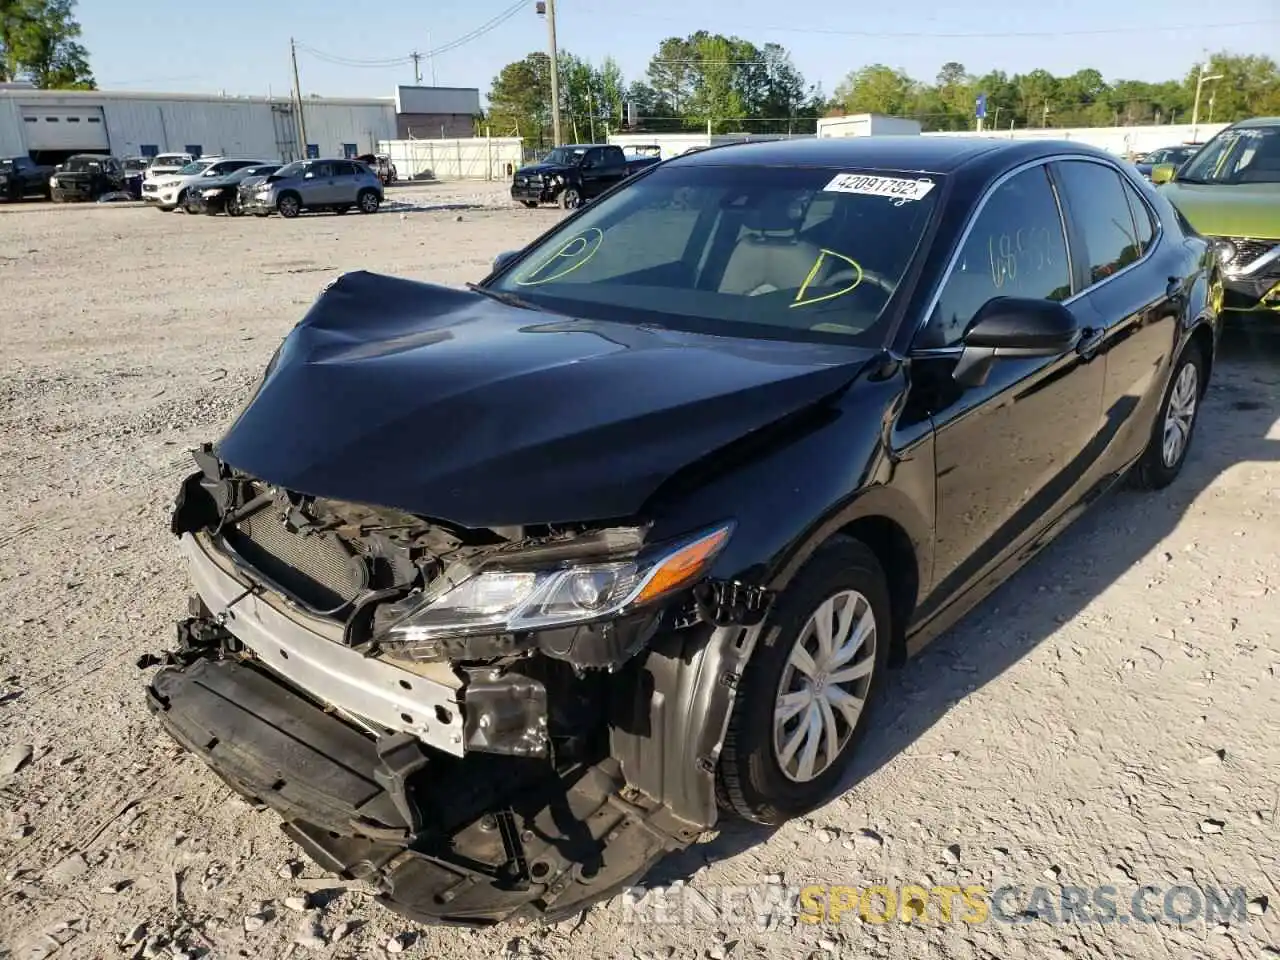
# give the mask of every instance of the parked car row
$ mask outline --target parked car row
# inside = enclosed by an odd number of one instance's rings
[[[377,213],[384,199],[383,184],[378,174],[361,162],[347,159],[318,159],[297,161],[286,164],[240,159],[208,158],[185,166],[174,175],[144,183],[144,199],[162,211],[181,209],[188,213],[267,216],[273,213],[291,219],[304,211],[345,213],[354,208],[363,213]]]

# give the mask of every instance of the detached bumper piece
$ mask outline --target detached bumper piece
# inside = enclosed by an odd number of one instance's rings
[[[458,758],[423,749],[413,738],[401,733],[375,740],[256,667],[233,659],[202,658],[158,670],[148,691],[149,705],[168,732],[245,798],[270,807],[284,818],[284,831],[320,866],[345,878],[373,883],[383,904],[414,921],[479,926],[520,919],[553,921],[568,917],[636,882],[665,853],[688,846],[696,833],[655,804],[626,789],[615,760],[555,773],[546,760],[478,755]]]

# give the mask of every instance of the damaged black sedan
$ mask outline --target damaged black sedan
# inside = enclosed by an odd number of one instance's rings
[[[774,824],[812,810],[846,787],[858,738],[876,733],[874,708],[888,667],[918,649],[1048,543],[1088,503],[1125,476],[1152,489],[1171,483],[1183,465],[1217,345],[1222,285],[1213,252],[1145,181],[1107,155],[1073,144],[916,137],[732,145],[682,157],[638,175],[565,220],[467,291],[355,272],[333,282],[280,346],[243,411],[218,443],[199,450],[172,517],[197,595],[148,691],[163,726],[242,794],[279,812],[289,835],[326,870],[375,883],[385,904],[417,920],[476,924],[566,916],[617,891],[728,815]]]

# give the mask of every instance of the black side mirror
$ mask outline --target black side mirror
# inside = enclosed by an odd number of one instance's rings
[[[964,352],[953,374],[956,380],[964,386],[978,386],[985,382],[992,363],[999,358],[1057,357],[1072,349],[1079,340],[1080,329],[1075,317],[1069,309],[1055,301],[1030,298],[996,297],[984,304],[974,317],[963,340]]]
[[[522,251],[506,251],[497,255],[494,259],[492,269],[492,273],[497,273],[508,263],[518,256]]]

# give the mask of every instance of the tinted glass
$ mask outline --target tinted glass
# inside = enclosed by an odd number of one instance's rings
[[[1155,224],[1150,210],[1139,196],[1136,189],[1130,184],[1126,182],[1124,186],[1137,232],[1136,237],[1140,255],[1150,247],[1155,231]]]
[[[1280,125],[1263,127],[1228,128],[1208,143],[1178,172],[1177,181],[1232,184],[1241,183],[1280,183]]]
[[[941,192],[940,179],[908,174],[842,171],[838,169],[734,166],[670,166],[599,202],[535,246],[521,262],[494,282],[494,286],[552,310],[576,316],[648,323],[726,335],[878,344],[882,338],[885,309],[913,259]]]
[[[926,346],[936,347],[956,344],[961,340],[977,311],[989,300],[998,296],[1020,297],[1061,301],[1071,295],[1071,276],[1064,231],[1058,205],[1044,167],[1034,167],[1016,175],[992,191],[972,227],[946,281],[926,331]]]
[[[307,162],[295,161],[282,167],[277,171],[277,175],[281,178],[300,177],[308,167]]]
[[[1090,284],[1100,282],[1136,260],[1142,254],[1124,185],[1118,172],[1106,165],[1082,161],[1066,161],[1057,166],[1058,175],[1069,202],[1072,218],[1080,230],[1086,246],[1087,267]]]

